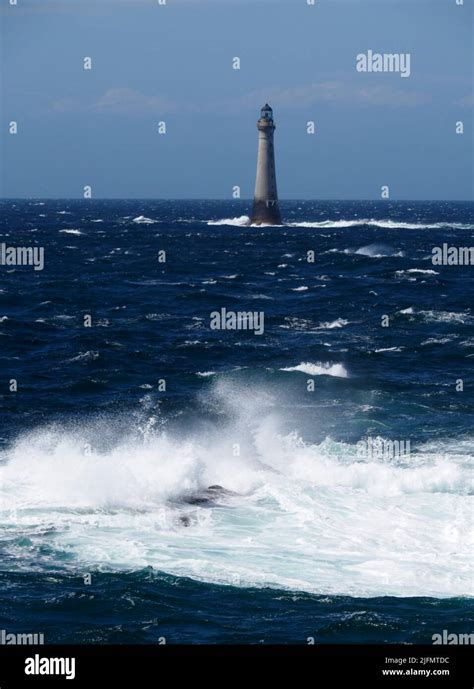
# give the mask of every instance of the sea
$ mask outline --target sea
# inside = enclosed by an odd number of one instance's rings
[[[0,627],[8,633],[42,633],[46,643],[292,644],[431,643],[434,634],[474,632],[473,575],[474,266],[433,264],[434,248],[474,246],[474,204],[466,202],[281,201],[283,226],[248,226],[250,203],[242,200],[0,200],[1,244],[42,251],[43,265],[0,264]]]

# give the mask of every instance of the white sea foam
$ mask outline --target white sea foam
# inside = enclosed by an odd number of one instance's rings
[[[439,275],[438,271],[431,270],[427,270],[411,268],[411,269],[404,270],[400,270],[396,271],[396,275],[413,274],[434,275]]]
[[[62,229],[64,230],[59,230],[60,233],[64,233],[78,236],[84,234],[81,230],[77,229]]]
[[[81,352],[77,355],[69,360],[70,362],[74,362],[93,361],[99,358],[100,354],[96,351],[94,351],[90,350],[92,351]]]
[[[318,329],[336,329],[344,327],[350,322],[346,320],[341,318],[338,318],[333,321],[329,322],[324,322],[319,325]]]
[[[448,311],[426,310],[421,310],[417,313],[424,318],[427,322],[444,323],[454,322],[463,324],[472,322],[472,316],[466,312],[452,312]]]
[[[373,258],[398,257],[403,257],[404,253],[401,251],[395,251],[393,248],[383,244],[369,244],[371,245],[364,246],[358,249],[354,252],[357,255],[361,255]],[[349,249],[348,253],[352,253]]]
[[[306,221],[293,223],[289,223],[290,226],[296,227],[319,228],[339,228],[367,226],[385,229],[408,229],[412,230],[431,229],[442,229],[446,228],[459,229],[474,229],[474,225],[463,223],[434,223],[430,224],[422,223],[410,223],[388,219],[374,220],[376,219],[340,219],[338,220],[328,220],[316,222],[308,222]]]
[[[401,347],[395,347],[397,346],[393,347],[387,348],[382,348],[374,350],[375,353],[391,352],[396,351],[394,352],[399,352],[403,350],[405,348]]]
[[[434,442],[412,455],[408,464],[360,459],[356,445],[327,440],[318,444],[307,443],[297,432],[288,433],[286,419],[277,413],[268,391],[220,383],[214,388],[213,403],[226,412],[228,423],[183,437],[158,431],[159,421],[149,414],[136,433],[125,434],[123,419],[114,432],[111,421],[101,426],[51,427],[24,434],[0,454],[0,543],[10,565],[28,572],[38,570],[51,571],[52,565],[77,573],[96,570],[121,571],[149,566],[164,572],[210,582],[247,586],[268,586],[321,593],[360,596],[452,596],[472,594],[473,532],[472,528],[470,458],[474,451],[473,440]],[[193,494],[214,483],[237,493],[208,508],[180,503],[180,497]],[[240,443],[240,456],[234,456],[232,443]],[[190,522],[186,529],[179,520],[184,514]]]
[[[244,215],[239,217],[222,219],[218,220],[209,220],[206,224],[213,226],[227,225],[234,226],[245,226],[249,225],[250,220],[249,216]]]
[[[308,286],[298,286],[300,287],[292,288],[291,292],[292,291],[298,292],[307,291],[309,289]]]
[[[281,368],[280,370],[289,372],[298,371],[312,376],[319,375],[325,375],[344,378],[348,378],[348,373],[345,367],[341,363],[332,364],[328,362],[318,363],[303,362],[295,366],[291,367]]]
[[[157,221],[141,215],[133,219],[132,223],[133,222],[137,224],[145,224],[149,225],[152,224],[156,224]]]
[[[420,346],[424,346],[436,344],[446,344],[454,339],[451,335],[451,337],[447,336],[448,337],[443,337],[435,338],[437,337],[430,338],[420,343]]]
[[[414,315],[421,318],[427,322],[440,323],[471,323],[473,319],[472,315],[468,312],[458,312],[431,310],[416,310],[412,307],[399,311],[400,314]]]

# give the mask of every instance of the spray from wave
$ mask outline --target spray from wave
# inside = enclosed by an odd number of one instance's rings
[[[290,372],[301,372],[311,376],[324,375],[346,378],[348,377],[348,373],[345,367],[341,363],[333,364],[325,362],[321,363],[319,362],[315,364],[308,362],[303,362],[295,366],[283,368],[280,370]]]
[[[283,227],[307,228],[322,229],[338,229],[358,227],[370,227],[384,229],[428,230],[447,229],[452,229],[467,230],[474,229],[474,225],[467,223],[444,222],[434,223],[410,223],[389,219],[346,219],[315,221],[306,221],[283,223]],[[206,220],[207,225],[214,226],[226,225],[231,226],[250,226],[250,216],[244,215],[239,217],[218,219],[218,220]],[[268,227],[271,225],[262,225]]]
[[[234,226],[245,226],[249,225],[250,221],[249,216],[244,215],[239,217],[222,219],[218,220],[210,220],[206,223],[211,226],[229,225]]]
[[[373,258],[396,257],[403,257],[404,253],[401,251],[396,251],[391,247],[387,245],[383,244],[373,244],[365,246],[358,249],[354,252],[356,255],[360,255],[369,257]]]
[[[220,421],[213,426],[190,428],[187,435],[170,433],[152,413],[134,428],[102,423],[49,427],[20,436],[0,457],[0,541],[7,566],[18,569],[129,570],[150,566],[158,570],[210,582],[246,586],[266,586],[323,593],[358,595],[463,595],[471,593],[472,522],[468,499],[471,490],[468,459],[473,447],[430,446],[403,463],[360,458],[356,445],[327,440],[318,444],[307,443],[301,433],[285,431],[284,403],[264,389],[241,387],[219,379],[201,403],[220,412]],[[206,504],[193,499],[211,486],[222,486],[226,492]]]

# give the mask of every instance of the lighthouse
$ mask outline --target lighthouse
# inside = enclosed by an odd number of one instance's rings
[[[281,225],[281,220],[277,190],[275,166],[274,145],[274,135],[275,127],[272,108],[266,103],[261,110],[260,117],[257,122],[258,136],[258,152],[255,190],[252,214],[250,224],[258,224]]]

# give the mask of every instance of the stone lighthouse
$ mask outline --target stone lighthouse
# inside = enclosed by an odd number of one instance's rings
[[[277,191],[274,149],[274,135],[275,127],[272,108],[266,103],[261,110],[260,118],[257,122],[258,136],[258,152],[255,191],[251,220],[251,224],[260,224],[281,225],[281,219]]]

